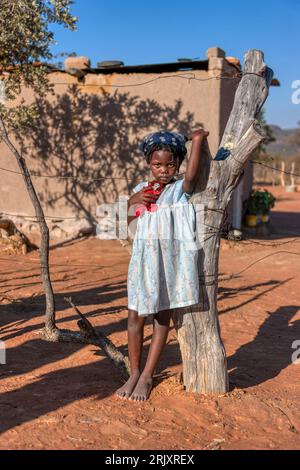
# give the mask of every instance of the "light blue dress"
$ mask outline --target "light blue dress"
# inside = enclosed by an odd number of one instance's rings
[[[137,311],[140,316],[156,313],[163,310],[193,305],[199,303],[198,249],[195,242],[196,222],[195,212],[193,206],[189,201],[190,195],[182,191],[183,178],[167,185],[162,192],[156,202],[157,211],[153,212],[144,211],[137,220],[136,232],[134,236],[132,254],[129,266],[127,286],[128,292],[128,308]],[[149,183],[146,181],[138,184],[132,191],[136,193]]]

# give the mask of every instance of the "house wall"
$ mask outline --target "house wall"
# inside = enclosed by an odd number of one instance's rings
[[[218,57],[218,51],[215,47],[209,54],[209,71],[198,70],[163,73],[100,74],[90,73],[86,74],[83,82],[65,72],[50,72],[49,77],[54,86],[54,94],[49,94],[45,101],[38,102],[41,112],[41,116],[35,128],[17,138],[16,144],[26,159],[30,171],[49,176],[57,174],[76,176],[79,180],[32,177],[46,214],[51,217],[90,216],[96,214],[97,206],[103,202],[115,202],[121,194],[129,194],[137,183],[149,177],[147,166],[138,147],[139,141],[149,132],[159,129],[166,129],[187,133],[202,124],[210,132],[209,143],[213,155],[217,150],[220,139],[230,113],[237,84],[236,80],[215,80],[222,70],[234,73],[235,69],[227,64],[223,57]],[[33,214],[33,210],[21,176],[0,170],[0,211],[17,214]],[[0,143],[1,167],[19,172],[17,164],[4,145]],[[24,89],[23,96],[30,103],[34,98],[30,91]],[[187,80],[192,75],[198,80]],[[99,179],[92,182],[84,178]],[[113,177],[118,179],[100,179]]]

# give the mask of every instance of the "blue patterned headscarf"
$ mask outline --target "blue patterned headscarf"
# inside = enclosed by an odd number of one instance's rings
[[[185,145],[187,141],[187,137],[181,134],[173,132],[165,131],[158,131],[160,132],[155,132],[148,135],[144,138],[139,147],[144,154],[147,159],[151,152],[152,148],[154,148],[158,145],[165,145],[169,147],[174,150],[176,154],[180,156],[182,161],[187,153],[186,145]]]

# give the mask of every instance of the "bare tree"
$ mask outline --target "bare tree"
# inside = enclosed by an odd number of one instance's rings
[[[55,304],[49,269],[49,232],[41,205],[30,176],[25,160],[13,143],[10,134],[21,128],[31,127],[37,119],[37,109],[35,104],[28,104],[20,96],[23,86],[30,87],[37,96],[44,97],[48,92],[52,91],[52,87],[47,78],[48,66],[40,64],[39,59],[48,60],[52,58],[50,47],[54,41],[53,34],[49,29],[49,25],[55,23],[60,24],[71,30],[75,29],[77,18],[72,16],[70,9],[73,2],[69,0],[1,0],[0,19],[0,80],[2,87],[2,96],[0,102],[0,138],[9,149],[17,161],[34,208],[41,234],[40,256],[41,266],[41,274],[46,300],[46,331],[51,333],[55,328]]]
[[[77,18],[72,16],[70,10],[73,0],[1,0],[0,21],[0,77],[1,91],[0,102],[0,138],[9,149],[18,163],[25,185],[34,208],[41,235],[40,252],[41,275],[46,299],[45,325],[43,336],[46,340],[76,342],[94,344],[102,348],[107,356],[118,369],[125,380],[129,373],[129,361],[103,333],[95,331],[91,324],[83,316],[77,307],[72,303],[72,299],[66,299],[73,307],[80,317],[78,324],[81,332],[74,332],[66,330],[59,330],[55,323],[55,300],[50,277],[49,262],[49,231],[38,195],[36,193],[25,159],[13,143],[9,133],[16,134],[17,130],[29,128],[36,122],[39,110],[35,103],[28,105],[22,97],[19,104],[16,100],[21,93],[24,85],[32,89],[39,98],[45,97],[53,88],[47,77],[48,67],[35,59],[49,59],[53,57],[50,51],[50,46],[53,41],[53,34],[49,29],[49,23],[58,23],[74,31]],[[5,105],[10,100],[10,106]]]
[[[238,182],[243,168],[252,152],[259,147],[266,137],[257,118],[267,97],[273,75],[273,71],[264,64],[264,57],[262,52],[257,50],[250,50],[245,55],[244,74],[237,90],[233,107],[219,148],[230,150],[230,156],[222,161],[213,160],[207,144],[204,150],[203,161],[195,193],[190,200],[194,205],[196,212],[197,230],[204,219],[205,234],[202,247],[199,252],[199,269],[200,275],[199,282],[201,290],[201,303],[195,307],[187,307],[173,312],[173,319],[177,333],[183,360],[183,379],[186,390],[201,393],[225,393],[229,390],[226,353],[221,339],[217,308],[218,268],[220,234],[225,210],[230,200],[232,193]]]

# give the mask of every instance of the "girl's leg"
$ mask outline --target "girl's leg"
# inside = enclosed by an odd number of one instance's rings
[[[142,401],[147,400],[148,397],[152,388],[153,379],[152,378],[160,356],[162,352],[166,342],[168,334],[171,315],[171,310],[166,310],[160,312],[154,316],[153,323],[153,334],[148,356],[146,364],[144,369],[130,398],[131,400]]]
[[[140,376],[140,364],[143,341],[144,325],[145,321],[145,317],[140,317],[136,311],[132,310],[128,310],[128,351],[130,364],[131,374],[129,378],[125,384],[115,392],[118,397],[125,398],[129,398],[136,385]]]

